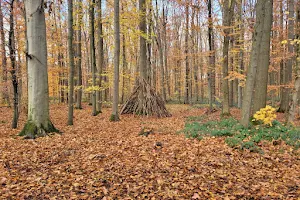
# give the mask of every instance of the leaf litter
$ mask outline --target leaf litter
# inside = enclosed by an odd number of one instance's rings
[[[15,136],[20,130],[24,124],[26,117],[23,113],[20,118],[19,128],[15,130],[10,129],[11,111],[7,108],[0,108],[1,121],[0,126],[0,199],[101,199],[105,200],[116,199],[296,199],[300,198],[300,161],[299,152],[292,151],[289,146],[282,144],[274,146],[270,143],[264,145],[264,155],[233,149],[227,146],[222,138],[205,138],[201,141],[188,139],[177,132],[183,129],[187,117],[203,115],[206,110],[183,105],[172,105],[167,107],[172,112],[172,117],[165,118],[145,117],[129,115],[122,115],[120,122],[109,122],[110,109],[104,109],[103,113],[95,117],[91,117],[91,108],[85,105],[83,110],[75,110],[74,126],[66,126],[67,118],[67,109],[65,105],[52,105],[51,110],[51,119],[55,125],[64,134],[30,140],[25,140]],[[154,131],[146,137],[139,135],[140,131],[145,127]],[[216,112],[209,115],[210,119],[216,120],[221,113]],[[239,117],[239,111],[233,110],[233,115]]]

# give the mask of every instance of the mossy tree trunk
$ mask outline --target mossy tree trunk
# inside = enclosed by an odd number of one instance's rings
[[[31,138],[33,139],[37,137],[44,136],[51,132],[57,132],[59,131],[55,128],[50,120],[49,113],[49,100],[48,85],[47,62],[46,28],[44,9],[44,2],[39,0],[25,0],[25,4],[27,25],[27,29],[28,51],[27,55],[28,59],[28,117],[27,122],[22,130],[19,135],[21,136],[25,136],[25,138]]]

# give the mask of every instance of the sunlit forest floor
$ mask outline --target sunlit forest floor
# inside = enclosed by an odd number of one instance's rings
[[[184,105],[167,105],[173,116],[169,118],[159,119],[152,117],[144,117],[128,115],[121,115],[121,122],[110,122],[109,117],[111,113],[111,109],[104,109],[104,112],[96,117],[91,117],[91,108],[85,105],[83,110],[75,110],[74,126],[66,126],[67,120],[67,105],[51,105],[51,119],[56,126],[64,134],[31,140],[24,140],[16,136],[24,124],[26,116],[22,113],[18,130],[10,129],[12,111],[7,108],[0,108],[0,199],[129,199],[295,199],[300,198],[300,161],[299,150],[296,152],[283,143],[275,146],[270,143],[263,144],[264,154],[252,153],[231,148],[226,145],[223,138],[208,137],[202,140],[188,139],[182,134],[177,133],[184,128],[186,117],[203,115],[206,110]],[[154,132],[147,137],[138,135],[143,127],[153,128]],[[217,119],[220,115],[220,111],[210,115],[209,119]],[[239,117],[239,110],[233,110],[234,117]]]

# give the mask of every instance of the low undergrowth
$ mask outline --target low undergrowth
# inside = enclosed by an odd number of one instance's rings
[[[219,121],[211,121],[205,122],[204,117],[189,117],[186,122],[185,127],[182,131],[188,138],[195,138],[200,140],[206,137],[225,137],[225,141],[227,145],[233,148],[242,149],[247,149],[252,152],[263,153],[262,149],[260,147],[260,142],[266,141],[273,142],[274,145],[281,143],[281,141],[285,142],[288,145],[292,146],[296,149],[300,148],[300,130],[294,127],[289,127],[285,126],[278,121],[273,121],[272,126],[258,125],[252,125],[248,128],[244,128],[236,119],[232,118],[223,119]]]

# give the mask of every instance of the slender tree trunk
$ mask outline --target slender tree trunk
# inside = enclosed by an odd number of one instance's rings
[[[166,101],[166,96],[165,79],[164,61],[163,52],[162,39],[160,29],[159,23],[160,23],[158,19],[158,9],[157,0],[156,1],[156,26],[157,24],[156,31],[157,36],[156,38],[158,51],[159,53],[159,58],[160,74],[161,72],[160,77],[161,78],[160,80],[161,90],[160,88],[161,94],[162,96],[164,101]]]
[[[126,44],[125,35],[123,32],[122,43],[122,62],[123,60],[122,69],[123,78],[122,81],[122,89],[121,102],[123,105],[125,98],[125,94],[126,80],[125,82],[127,75],[127,67],[126,50]]]
[[[68,96],[69,94],[68,101],[68,125],[73,125],[73,117],[74,107],[73,103],[74,97],[73,99],[74,89],[74,67],[75,69],[74,58],[73,39],[73,31],[74,33],[73,26],[73,0],[68,0],[68,43],[69,63],[69,91]]]
[[[2,63],[2,78],[3,88],[1,92],[2,92],[2,98],[0,103],[7,104],[10,106],[10,102],[8,93],[7,80],[7,61],[5,43],[4,22],[3,24],[3,14],[2,9],[3,11],[2,1],[0,1],[0,33],[1,39]]]
[[[47,133],[52,132],[59,132],[55,128],[50,120],[49,113],[49,100],[48,85],[47,62],[46,27],[44,9],[44,2],[39,0],[25,0],[25,4],[27,25],[27,29],[28,51],[27,55],[28,59],[28,117],[27,122],[19,135],[24,136],[27,138],[34,138],[47,135]]]
[[[83,88],[82,71],[82,35],[81,37],[82,31],[82,27],[81,29],[82,23],[82,0],[78,0],[77,11],[78,12],[77,17],[77,28],[76,32],[77,32],[76,36],[77,40],[76,45],[76,54],[77,60],[76,64],[78,75],[77,73],[78,83],[77,95],[76,104],[76,109],[82,109],[82,92]]]
[[[189,96],[190,92],[190,74],[189,57],[188,55],[189,51],[189,39],[188,41],[189,35],[189,7],[188,3],[186,3],[185,8],[186,21],[185,34],[185,87],[184,100],[184,104],[190,104],[190,100]]]
[[[242,16],[243,0],[238,0],[238,22],[240,22],[239,29],[240,32],[238,41],[237,43],[240,48],[239,49],[238,68],[238,72],[241,74],[243,74],[244,68],[244,63],[243,59],[244,55],[244,28]],[[238,108],[242,108],[243,91],[243,87],[239,84],[241,84],[241,80],[238,80],[238,85],[239,83],[238,90]]]
[[[223,52],[223,67],[222,65],[223,77],[222,83],[223,89],[223,101],[222,114],[225,115],[230,115],[229,96],[229,90],[228,79],[226,78],[228,75],[228,67],[229,53],[230,31],[229,27],[231,26],[231,21],[232,21],[235,4],[234,0],[233,1],[225,0],[223,4],[223,21],[224,33]]]
[[[193,76],[195,83],[195,90],[196,102],[200,101],[199,100],[199,90],[198,73],[198,40],[196,34],[195,17],[195,9],[193,9],[192,16],[192,21],[191,34],[193,43],[193,47],[191,48],[193,53],[192,54],[192,60],[194,71]]]
[[[100,91],[97,91],[97,112],[101,113],[102,111],[102,77],[104,61],[104,55],[103,38],[102,11],[102,0],[98,0],[98,71],[99,77],[98,75],[99,80],[98,84],[100,89]]]
[[[164,98],[167,102],[168,98],[170,98],[170,80],[168,66],[168,47],[167,30],[167,13],[165,13],[166,11],[163,4],[163,13],[162,17],[163,29],[164,47],[164,69],[165,73],[166,87],[167,90],[166,91],[164,94],[165,95]]]
[[[290,85],[292,80],[292,75],[293,69],[292,71],[293,66],[294,56],[292,56],[294,52],[294,50],[293,46],[290,41],[294,40],[294,13],[295,15],[294,6],[294,1],[296,0],[288,0],[288,42],[288,55],[290,55],[287,61],[285,70],[284,71],[284,80],[283,84],[285,85],[283,89],[282,98],[280,104],[279,112],[288,112],[289,107],[289,103],[291,91]]]
[[[209,58],[209,66],[207,74],[208,74],[208,88],[209,104],[210,110],[211,112],[213,108],[213,104],[215,101],[215,58],[215,45],[213,32],[213,28],[212,9],[212,1],[210,0],[208,0],[208,23],[209,21],[208,28],[208,33],[209,49],[210,53]]]
[[[283,86],[285,81],[284,80],[284,73],[285,63],[283,57],[283,55],[280,62],[280,93],[280,101],[283,101]],[[283,3],[284,2],[280,1],[280,30],[281,34],[280,35],[280,41],[283,41],[284,39],[284,16]],[[283,45],[281,49],[281,52],[285,52],[285,49]],[[277,111],[281,112],[280,109]]]
[[[115,41],[114,60],[114,81],[113,100],[113,107],[112,114],[110,120],[113,121],[119,121],[118,103],[119,101],[119,72],[120,52],[120,26],[119,7],[119,0],[114,0],[114,27]],[[140,68],[143,70],[146,70],[144,69]]]
[[[90,2],[89,9],[89,29],[90,47],[91,62],[92,80],[92,85],[93,89],[92,94],[92,116],[96,116],[98,114],[97,110],[96,93],[95,86],[96,88],[96,74],[97,72],[96,67],[95,48],[95,41],[94,32],[95,34],[94,25],[95,24],[94,21],[95,21],[94,16],[94,12],[95,0],[93,0]]]
[[[14,19],[14,0],[12,0],[10,3],[10,17],[9,22],[10,26],[9,33],[9,49],[11,64],[11,72],[13,89],[14,97],[13,109],[14,111],[12,123],[12,128],[17,128],[18,119],[19,115],[19,111],[18,106],[19,102],[18,95],[18,80],[17,75],[16,56],[15,42]]]
[[[296,76],[294,85],[294,89],[292,97],[292,100],[290,105],[288,121],[289,124],[292,124],[295,118],[296,108],[298,104],[299,99],[300,83],[300,44],[298,43],[296,43]],[[295,19],[296,25],[296,34],[295,39],[299,41],[300,39],[300,1],[298,1],[296,5],[297,5],[296,10],[296,21]]]
[[[246,84],[243,98],[242,113],[241,124],[246,127],[248,127],[251,114],[251,110],[253,97],[253,93],[255,85],[256,77],[256,71],[258,67],[260,57],[261,49],[265,50],[263,55],[265,59],[269,60],[269,55],[265,55],[267,50],[271,47],[264,42],[263,44],[263,39],[267,40],[267,34],[270,38],[270,29],[271,24],[269,22],[271,16],[272,18],[272,6],[273,0],[258,0],[256,7],[256,23],[254,28],[252,48],[250,58],[250,64],[248,70]],[[265,46],[261,45],[264,44]]]

